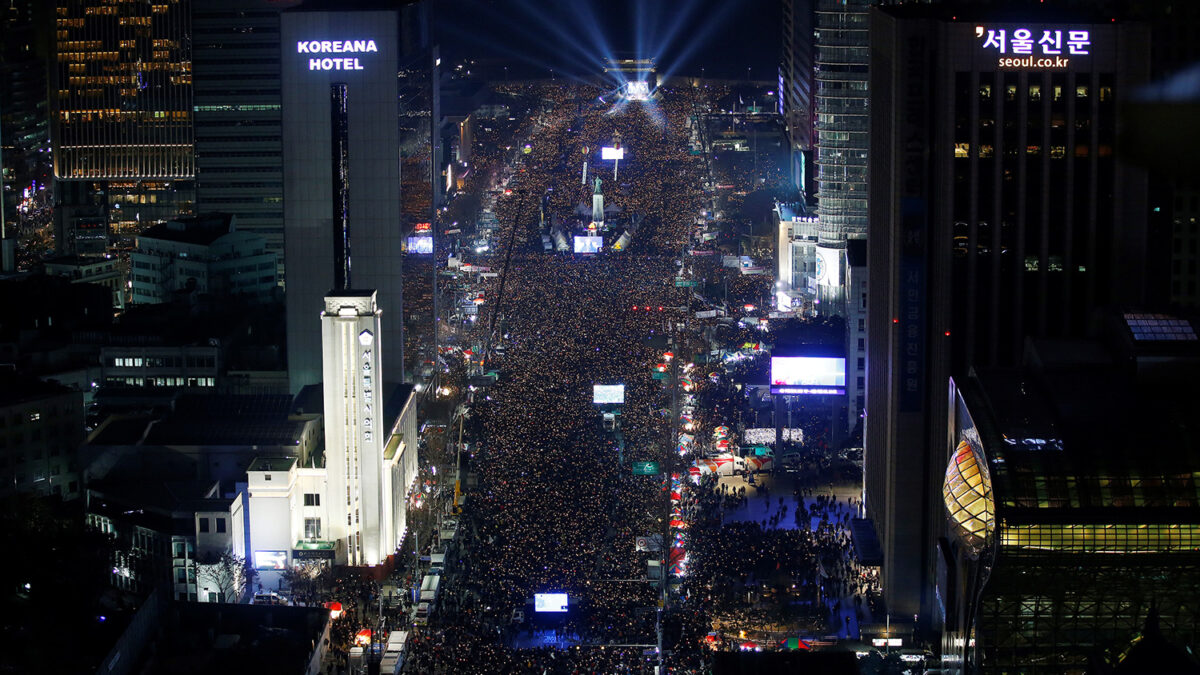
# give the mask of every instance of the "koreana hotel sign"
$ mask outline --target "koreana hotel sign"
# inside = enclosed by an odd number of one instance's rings
[[[1091,31],[1084,29],[1069,29],[1057,27],[1035,28],[1006,26],[1001,28],[976,25],[975,35],[984,50],[993,51],[997,56],[997,68],[1045,69],[1064,69],[1069,67],[1073,56],[1091,55]]]
[[[349,40],[343,41],[315,40],[297,41],[297,53],[316,55],[309,58],[308,63],[310,71],[315,70],[325,71],[334,70],[364,70],[358,57],[339,56],[343,54],[357,54],[379,52],[375,40]],[[325,54],[333,54],[338,56],[320,56]]]

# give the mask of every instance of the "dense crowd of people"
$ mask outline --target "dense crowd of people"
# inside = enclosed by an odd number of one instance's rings
[[[462,343],[504,345],[503,357],[489,355],[483,370],[500,369],[499,382],[476,394],[471,415],[476,441],[470,461],[479,485],[469,492],[458,584],[438,615],[409,638],[411,672],[636,672],[656,662],[658,589],[645,581],[648,562],[662,554],[636,550],[635,537],[665,532],[668,501],[664,476],[633,476],[631,462],[655,461],[666,471],[686,471],[686,458],[676,452],[669,391],[651,373],[668,348],[691,357],[714,336],[701,321],[678,328],[694,307],[691,289],[674,286],[687,245],[697,246],[693,227],[710,200],[703,188],[708,168],[689,151],[690,117],[714,92],[690,88],[667,92],[653,106],[597,104],[598,89],[579,87],[525,87],[534,122],[515,150],[491,150],[476,159],[477,170],[506,188],[488,204],[500,225],[488,263],[500,276],[487,281],[473,339]],[[830,536],[803,530],[772,530],[759,526],[710,527],[716,493],[708,486],[695,489],[687,504],[688,516],[699,519],[687,538],[705,581],[688,581],[689,607],[697,608],[673,637],[671,672],[699,672],[705,669],[700,639],[713,617],[705,605],[720,598],[711,585],[723,578],[772,577],[768,565],[808,584]],[[617,183],[603,190],[607,200],[641,221],[630,249],[583,258],[543,252],[541,212],[565,219],[590,198],[592,187],[581,183],[583,150],[610,144],[618,134],[626,151]],[[694,378],[703,405],[698,417],[706,429],[734,414],[742,401],[721,375]],[[730,303],[769,296],[770,276],[721,275],[719,254],[699,274],[710,274],[730,288]],[[618,430],[605,430],[591,393],[593,384],[625,384]],[[547,592],[567,593],[570,609],[557,621],[531,611],[533,595]],[[552,631],[559,648],[528,647],[536,631]],[[456,365],[479,368],[479,358],[459,355],[450,358]],[[738,545],[753,545],[753,556],[736,555]],[[740,327],[725,337],[741,339]]]

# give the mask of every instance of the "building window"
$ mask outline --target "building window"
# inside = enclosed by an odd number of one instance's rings
[[[40,420],[41,416],[40,412],[36,411],[32,411],[28,413],[28,418],[31,422]]]
[[[310,540],[315,539],[319,539],[321,535],[320,530],[320,518],[305,518],[305,538]]]
[[[320,506],[320,493],[304,493],[304,506]]]
[[[209,533],[210,529],[209,519],[207,517],[199,518],[199,532],[204,533]]]
[[[226,533],[226,519],[222,517],[218,517],[216,520],[216,533]]]

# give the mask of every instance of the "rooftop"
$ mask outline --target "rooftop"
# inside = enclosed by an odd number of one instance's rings
[[[8,406],[58,396],[72,391],[68,388],[60,384],[44,381],[32,376],[20,375],[8,370],[0,370],[0,406]]]
[[[265,472],[288,471],[296,464],[297,459],[293,457],[258,457],[249,466],[248,471],[252,472],[257,471]]]
[[[235,230],[234,217],[229,214],[208,214],[187,218],[181,218],[152,226],[139,235],[139,239],[153,239],[201,245],[210,245],[217,239]]]

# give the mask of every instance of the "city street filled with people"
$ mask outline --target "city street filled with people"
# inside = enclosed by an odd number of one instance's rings
[[[862,571],[851,568],[846,524],[853,505],[819,492],[829,475],[797,479],[787,506],[759,487],[735,491],[712,476],[689,482],[675,516],[668,508],[667,474],[684,475],[702,447],[678,453],[671,387],[687,382],[688,397],[699,403],[692,424],[700,438],[719,424],[742,424],[745,396],[737,382],[756,377],[764,362],[762,349],[740,362],[702,366],[676,364],[674,380],[661,372],[675,354],[682,364],[720,344],[732,349],[768,338],[757,327],[696,319],[693,313],[710,306],[707,296],[672,282],[685,274],[719,287],[723,307],[740,307],[769,300],[771,276],[749,277],[722,267],[720,256],[691,256],[684,251],[711,249],[694,235],[712,201],[706,163],[693,152],[691,118],[727,92],[696,87],[661,91],[653,104],[603,103],[595,87],[512,86],[529,104],[531,122],[511,143],[477,157],[476,176],[489,176],[496,196],[482,201],[499,222],[488,255],[467,260],[497,273],[477,280],[469,294],[482,298],[477,314],[455,326],[447,379],[461,392],[470,373],[497,372],[496,384],[472,391],[467,465],[478,480],[467,496],[453,582],[433,615],[408,638],[409,672],[634,672],[659,661],[659,648],[670,648],[669,672],[703,672],[708,648],[731,648],[748,631],[812,635],[849,634],[836,605],[868,589]],[[640,224],[628,249],[587,255],[547,252],[540,244],[546,221],[566,220],[591,198],[594,184],[582,181],[582,157],[617,137],[626,153],[616,183],[604,182],[604,199]],[[689,559],[684,576],[668,575],[669,594],[646,578],[664,552],[637,548],[636,539],[661,536],[683,514],[687,530],[677,536]],[[829,469],[819,458],[829,422],[814,415],[806,425],[815,445],[793,447],[813,473]],[[624,384],[624,402],[610,428],[592,398],[594,384]],[[535,594],[566,593],[569,609],[560,615],[533,611]],[[762,500],[771,513],[755,521],[736,517]],[[660,475],[633,475],[633,462],[658,462]]]

